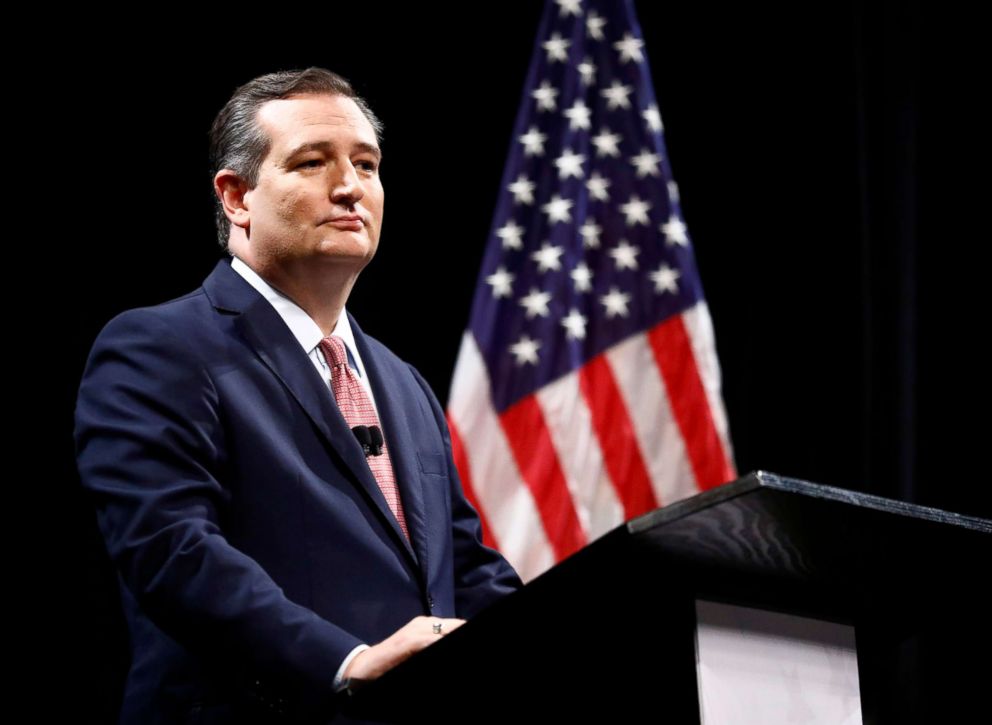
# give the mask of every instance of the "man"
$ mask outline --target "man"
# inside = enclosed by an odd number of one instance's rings
[[[82,484],[92,492],[109,553],[118,568],[122,599],[131,635],[132,658],[121,722],[250,722],[268,717],[317,722],[333,714],[333,695],[346,678],[373,679],[521,584],[501,555],[481,544],[479,521],[461,492],[442,410],[421,376],[377,341],[365,335],[343,308],[354,282],[376,251],[383,212],[378,121],[345,80],[325,70],[312,69],[262,76],[237,89],[211,129],[220,234],[232,258],[220,261],[198,290],[159,306],[126,311],[106,325],[94,345],[81,383],[76,416],[76,443]]]

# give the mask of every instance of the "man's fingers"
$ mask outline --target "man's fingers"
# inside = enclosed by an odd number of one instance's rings
[[[465,619],[418,616],[405,625],[388,638],[357,655],[349,665],[346,675],[360,679],[374,679],[411,656],[464,624]]]
[[[434,637],[439,636],[444,636],[464,624],[466,620],[458,618],[448,618],[419,616],[410,621],[403,629],[412,628],[418,634],[423,632],[427,632]]]
[[[432,631],[434,634],[445,635],[453,631],[465,623],[465,619],[451,618],[432,618]]]

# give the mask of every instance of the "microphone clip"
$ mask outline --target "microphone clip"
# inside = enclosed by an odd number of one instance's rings
[[[359,425],[352,428],[353,433],[360,444],[366,457],[382,455],[383,450],[384,440],[379,426],[369,426]]]

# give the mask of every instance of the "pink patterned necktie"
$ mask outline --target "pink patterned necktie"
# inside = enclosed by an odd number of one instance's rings
[[[332,389],[339,408],[349,427],[362,426],[374,426],[381,427],[374,408],[369,397],[348,363],[343,341],[339,337],[331,335],[322,339],[319,346],[331,370]],[[366,459],[384,497],[405,536],[409,539],[409,534],[402,507],[399,491],[386,444],[384,442],[381,455],[368,456]]]

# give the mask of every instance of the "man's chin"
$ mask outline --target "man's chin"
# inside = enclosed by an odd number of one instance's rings
[[[335,246],[322,248],[316,257],[330,264],[353,266],[360,269],[370,262],[376,251],[375,247],[356,245],[333,245]]]

